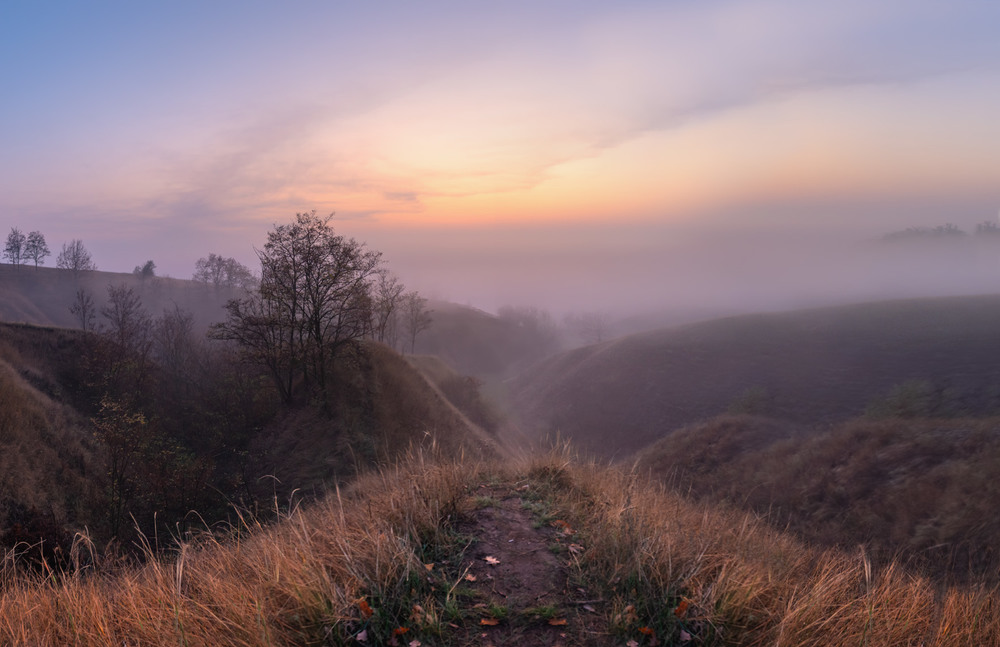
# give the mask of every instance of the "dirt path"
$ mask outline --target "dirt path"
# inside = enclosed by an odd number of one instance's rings
[[[609,637],[600,627],[595,607],[600,602],[587,600],[587,591],[571,584],[569,564],[582,549],[575,541],[575,532],[562,520],[547,521],[539,511],[539,506],[528,497],[527,486],[481,486],[475,496],[478,507],[457,530],[475,538],[463,558],[464,585],[472,589],[476,601],[474,608],[480,617],[467,623],[463,644],[498,647],[509,646],[542,647],[609,644]]]

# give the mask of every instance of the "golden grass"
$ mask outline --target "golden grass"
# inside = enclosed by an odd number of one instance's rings
[[[571,576],[604,600],[599,611],[609,628],[606,644],[622,644],[642,628],[655,631],[662,641],[679,639],[681,629],[692,636],[692,644],[743,645],[1000,645],[1000,613],[996,590],[972,587],[936,590],[930,582],[891,566],[876,570],[863,554],[814,550],[749,516],[689,503],[630,473],[575,462],[559,454],[511,466],[438,462],[417,456],[396,467],[362,477],[351,488],[306,507],[291,506],[274,525],[262,526],[250,518],[225,534],[208,532],[180,543],[174,553],[132,568],[84,568],[60,577],[16,575],[8,560],[0,600],[0,645],[355,645],[354,635],[366,629],[370,644],[385,644],[395,626],[410,626],[424,644],[458,644],[460,633],[442,620],[454,598],[448,588],[448,555],[459,555],[466,544],[451,528],[471,503],[474,488],[484,481],[518,483],[523,496],[535,496],[578,529],[583,552],[570,558]],[[444,586],[425,586],[429,558]],[[418,627],[408,609],[418,599],[425,613]],[[676,613],[682,599],[690,604],[685,613]],[[375,611],[367,617],[361,599]]]

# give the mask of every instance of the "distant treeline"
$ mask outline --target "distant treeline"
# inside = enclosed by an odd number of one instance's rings
[[[953,240],[968,237],[969,234],[954,224],[950,223],[933,227],[910,227],[906,229],[885,234],[881,239],[886,242],[894,242],[920,240]],[[1000,240],[1000,223],[985,221],[976,226],[973,236]]]

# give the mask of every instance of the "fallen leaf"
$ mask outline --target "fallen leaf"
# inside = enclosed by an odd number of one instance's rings
[[[364,642],[368,640],[367,630],[362,630],[354,637],[360,642]]]
[[[591,613],[596,613],[596,609],[591,605],[587,604],[582,606],[583,609]]]
[[[654,635],[654,630],[647,626],[643,626],[638,628],[639,632],[645,635]]]
[[[548,624],[552,626],[563,626],[568,624],[567,620],[563,618],[553,618],[548,621]]]
[[[422,643],[418,640],[414,640],[409,643],[409,647],[421,647]]]
[[[629,640],[626,644],[627,647],[639,647],[639,643],[637,641],[633,640]]]
[[[407,633],[410,629],[406,627],[398,627],[393,630],[393,636],[398,636]]]
[[[686,631],[682,629],[679,634],[679,638],[681,642],[691,642],[692,638],[691,634]]]
[[[486,556],[484,559],[488,564],[492,565],[496,565],[500,563],[500,560],[492,556]]]
[[[673,613],[678,618],[683,618],[685,615],[689,606],[689,601],[683,598],[675,609]]]
[[[477,579],[475,575],[470,574],[466,574],[464,577],[465,580],[471,582],[475,582]]]
[[[369,618],[373,615],[374,611],[363,597],[358,602],[359,608],[364,618]]]
[[[433,570],[434,566],[434,564],[432,563],[427,563],[429,564],[424,564],[425,569],[428,571],[429,571]]]
[[[495,618],[484,618],[480,620],[480,625],[490,626],[494,626],[498,625],[500,621]]]

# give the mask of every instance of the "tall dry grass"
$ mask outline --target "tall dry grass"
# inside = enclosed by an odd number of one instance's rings
[[[577,530],[582,552],[567,555],[572,578],[596,597],[597,612],[609,629],[587,644],[624,644],[630,637],[655,632],[662,643],[732,645],[902,646],[1000,644],[1000,609],[996,590],[977,586],[944,590],[895,566],[877,568],[862,554],[813,549],[748,515],[688,502],[632,474],[555,455],[507,466],[436,461],[416,456],[393,468],[362,477],[351,487],[307,507],[290,506],[270,527],[244,517],[238,527],[185,539],[171,555],[152,558],[142,566],[110,568],[81,566],[69,574],[44,576],[20,573],[6,560],[0,597],[0,645],[355,645],[358,632],[367,631],[368,644],[385,644],[396,626],[409,623],[424,644],[457,644],[463,634],[448,625],[464,623],[462,609],[446,611],[460,575],[448,571],[471,539],[456,536],[452,527],[470,508],[478,484],[509,485],[511,496],[536,497]],[[420,628],[409,611],[414,601],[423,605]]]

